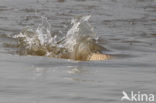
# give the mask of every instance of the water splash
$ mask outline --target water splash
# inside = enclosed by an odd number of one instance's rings
[[[95,36],[96,36],[92,26],[88,23],[88,21],[91,16],[89,14],[88,16],[78,17],[73,18],[71,22],[73,25],[69,31],[67,33],[66,37],[66,41],[65,45],[68,49],[68,50],[72,51],[74,50],[74,46],[79,43],[85,38],[88,37],[95,38]]]
[[[37,27],[36,33],[38,34],[38,38],[41,44],[41,45],[50,44],[52,43],[53,45],[53,38],[51,36],[51,31],[50,33],[51,28],[50,24],[48,23],[50,22],[48,22],[46,17],[42,17],[42,24],[39,24],[38,29]]]
[[[73,18],[71,22],[72,26],[68,31],[67,34],[58,39],[59,36],[57,35],[53,35],[50,30],[51,30],[51,27],[46,17],[42,17],[42,24],[39,25],[37,29],[35,29],[35,30],[30,27],[25,28],[27,29],[22,30],[20,34],[14,36],[14,38],[16,38],[18,39],[19,49],[19,53],[22,55],[32,55],[47,56],[51,57],[62,58],[78,60],[88,60],[91,54],[96,53],[101,53],[103,47],[97,44],[95,39],[96,37],[96,35],[94,31],[92,26],[90,25],[88,21],[91,16],[89,15],[85,16],[81,16]]]
[[[19,49],[20,47],[19,53],[22,55],[26,55],[30,54],[31,55],[48,56],[57,57],[59,56],[59,52],[61,48],[58,44],[56,39],[57,35],[52,35],[50,31],[51,29],[49,22],[48,22],[46,17],[42,17],[42,24],[39,24],[38,28],[35,30],[30,27],[26,27],[28,28],[22,30],[20,34],[14,36],[14,38],[17,38],[18,39]]]

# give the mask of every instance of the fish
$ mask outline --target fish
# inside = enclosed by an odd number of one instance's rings
[[[103,60],[106,60],[111,59],[111,56],[106,54],[94,53],[93,53],[88,57],[88,61]]]

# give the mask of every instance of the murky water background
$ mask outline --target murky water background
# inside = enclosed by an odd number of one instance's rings
[[[155,89],[156,81],[156,39],[156,0],[13,0],[15,1],[7,0],[1,0],[0,3],[0,102],[3,103],[73,103],[121,103],[122,92],[123,90],[129,93],[131,91],[140,91],[144,93],[152,93],[156,95],[156,87]],[[16,47],[17,41],[10,37],[18,33],[26,26],[36,27],[41,22],[40,17],[42,16],[46,16],[52,26],[52,32],[58,33],[61,31],[65,34],[69,28],[68,26],[72,17],[78,15],[85,15],[88,14],[92,15],[90,22],[95,28],[97,35],[101,40],[101,44],[109,49],[108,53],[119,56],[111,60],[101,61],[79,62],[68,60],[50,58],[46,57],[32,56],[20,56],[16,53],[17,49]]]

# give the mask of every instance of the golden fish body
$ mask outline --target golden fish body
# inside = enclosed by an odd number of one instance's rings
[[[107,60],[111,58],[110,55],[103,54],[97,53],[93,53],[89,56],[88,60],[92,61],[93,60]]]

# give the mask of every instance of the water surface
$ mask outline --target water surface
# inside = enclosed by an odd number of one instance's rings
[[[0,3],[0,102],[3,103],[73,103],[121,103],[122,92],[123,90],[129,93],[131,91],[140,91],[144,93],[151,93],[156,95],[156,87],[155,89],[156,81],[156,38],[156,0],[81,0],[52,0],[54,1],[46,0],[1,0]],[[57,33],[61,32],[66,34],[69,28],[71,18],[78,15],[89,15],[87,14],[93,15],[89,22],[94,26],[97,36],[100,37],[99,43],[110,50],[105,52],[116,56],[118,57],[110,60],[81,62],[70,60],[59,59],[40,56],[33,56],[29,55],[25,56],[20,56],[17,52],[17,41],[11,37],[19,32],[27,26],[36,27],[41,23],[41,16],[46,16],[52,28],[51,31]]]

